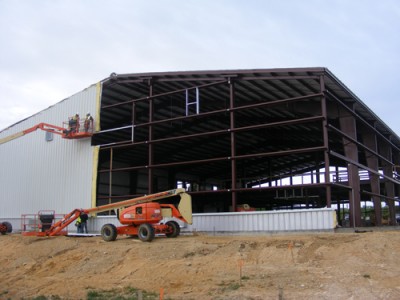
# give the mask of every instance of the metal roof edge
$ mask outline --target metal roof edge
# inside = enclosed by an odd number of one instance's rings
[[[232,69],[216,70],[212,70],[176,71],[155,72],[135,73],[128,73],[118,74],[114,72],[110,74],[110,76],[102,80],[103,83],[113,79],[131,77],[150,77],[165,76],[188,75],[207,75],[205,74],[214,75],[234,75],[238,74],[265,73],[274,73],[297,72],[307,72],[324,73],[327,69],[323,67],[299,67],[297,68],[282,68],[260,69]]]
[[[355,99],[360,105],[380,123],[397,139],[400,144],[400,138],[383,120],[378,116],[356,95],[340,80],[327,68],[325,68],[325,72],[327,76],[328,76],[338,84],[348,93],[350,97]]]

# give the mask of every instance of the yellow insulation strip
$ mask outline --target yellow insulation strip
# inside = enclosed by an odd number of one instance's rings
[[[97,189],[97,183],[98,167],[99,147],[100,146],[96,146],[94,147],[93,148],[93,154],[92,173],[92,180],[91,199],[91,208],[96,207]]]
[[[2,144],[8,142],[12,140],[20,137],[24,135],[24,132],[18,132],[20,133],[16,133],[1,139],[0,140],[0,144]]]
[[[97,132],[101,130],[100,125],[100,111],[101,99],[102,85],[99,81],[96,85],[96,104],[95,121],[96,119],[95,126],[95,131]]]

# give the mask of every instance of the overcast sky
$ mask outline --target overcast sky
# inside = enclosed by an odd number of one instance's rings
[[[396,0],[258,0],[168,0],[162,1],[144,0],[140,1],[126,0],[0,0],[0,130],[5,128],[66,98],[107,77],[112,73],[130,73],[170,71],[303,67],[327,67],[390,127],[400,136],[399,110],[400,60],[400,1]]]

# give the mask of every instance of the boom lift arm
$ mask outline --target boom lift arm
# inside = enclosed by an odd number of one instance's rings
[[[84,138],[92,136],[93,132],[93,123],[87,131],[79,131],[79,126],[77,126],[78,130],[71,131],[68,127],[67,122],[63,122],[65,127],[61,127],[53,125],[46,123],[40,123],[32,127],[22,131],[0,139],[0,144],[3,144],[33,132],[39,129],[44,131],[53,133],[59,135],[63,138],[68,139],[75,139]]]
[[[53,225],[46,232],[37,233],[37,235],[50,236],[55,236],[60,234],[66,227],[77,219],[82,212],[89,214],[92,213],[98,213],[118,209],[122,209],[127,207],[144,203],[155,202],[164,199],[176,196],[180,196],[180,202],[177,210],[176,207],[174,216],[184,222],[192,225],[192,216],[191,199],[190,195],[186,193],[185,189],[179,188],[180,189],[175,189],[144,196],[123,201],[109,204],[87,209],[75,209]]]

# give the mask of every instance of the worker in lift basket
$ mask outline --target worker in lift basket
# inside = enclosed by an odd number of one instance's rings
[[[69,118],[69,129],[68,133],[77,132],[79,132],[79,113],[76,113],[75,115]]]
[[[89,112],[86,115],[86,117],[84,123],[84,128],[85,132],[88,132],[91,127],[92,129],[93,125],[93,118]]]

